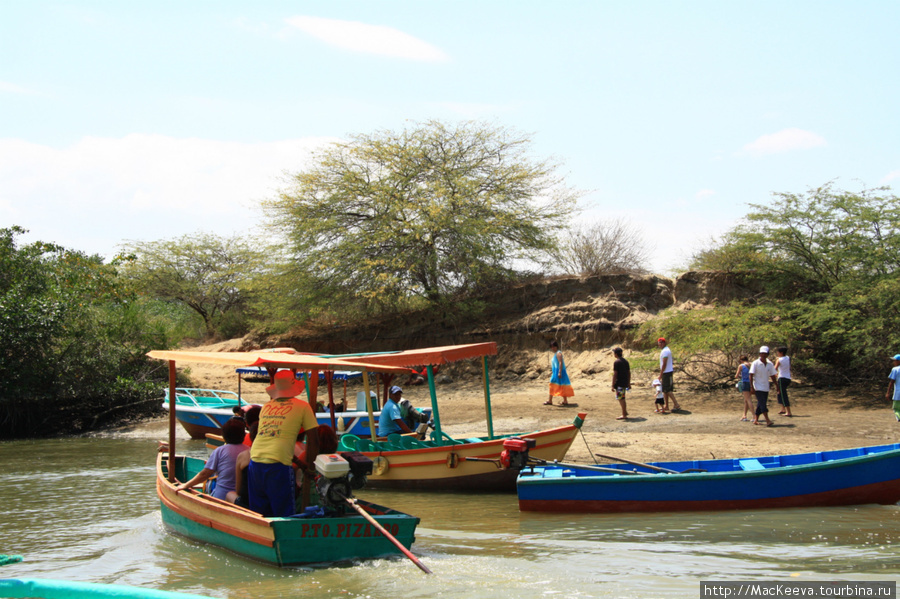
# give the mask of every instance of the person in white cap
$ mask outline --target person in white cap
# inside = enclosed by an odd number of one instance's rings
[[[389,395],[389,399],[382,408],[379,418],[377,435],[384,438],[390,434],[403,432],[406,433],[412,432],[403,419],[399,405],[401,399],[402,391],[400,387],[395,385],[390,388]]]
[[[759,417],[764,416],[767,426],[774,426],[768,415],[767,399],[772,384],[776,383],[776,372],[774,364],[768,361],[769,350],[768,346],[761,346],[759,350],[759,358],[752,363],[750,369],[750,377],[751,387],[757,399],[757,406],[753,423],[757,425],[760,424]]]
[[[259,416],[257,435],[251,447],[250,462],[248,469],[248,489],[250,509],[266,516],[286,517],[295,513],[295,475],[292,463],[297,436],[302,431],[306,431],[308,464],[312,464],[318,453],[318,425],[315,415],[307,402],[295,397],[306,389],[304,383],[296,379],[294,373],[288,369],[276,372],[272,385],[265,389],[272,400],[262,407]]]

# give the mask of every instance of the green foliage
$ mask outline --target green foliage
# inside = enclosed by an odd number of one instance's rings
[[[149,349],[169,346],[171,339],[167,329],[148,321],[130,289],[120,280],[114,267],[93,256],[40,242],[18,247],[16,237],[26,231],[17,227],[0,230],[0,269],[3,285],[0,289],[0,437],[22,436],[76,432],[127,415],[132,410],[147,412],[155,408],[160,386],[154,382],[156,365],[143,356]]]
[[[856,193],[835,189],[831,182],[802,194],[775,193],[769,205],[753,204],[744,222],[727,233],[717,245],[697,253],[692,263],[692,268],[734,271],[756,271],[773,284],[773,291],[796,297],[809,292],[827,292],[839,284],[856,282],[860,284],[896,273],[900,264],[900,202],[887,188],[865,189]]]
[[[689,378],[706,387],[724,386],[732,382],[741,354],[747,354],[753,360],[758,354],[758,348],[762,345],[789,347],[793,352],[806,337],[806,331],[798,309],[788,302],[748,305],[737,301],[725,306],[703,308],[675,313],[649,321],[639,328],[635,340],[639,347],[653,347],[660,336],[666,338],[672,348],[676,366]]]
[[[573,208],[577,193],[565,187],[549,161],[535,161],[528,156],[529,138],[474,122],[451,127],[434,120],[400,132],[385,131],[353,137],[350,142],[334,144],[322,152],[313,166],[293,176],[291,186],[265,205],[272,226],[284,233],[289,240],[295,274],[304,273],[295,287],[309,291],[312,287],[343,305],[355,305],[372,310],[410,306],[417,296],[435,305],[461,292],[467,292],[507,271],[514,260],[534,259],[554,246],[553,233]]]
[[[685,371],[704,372],[707,382],[717,377],[724,382],[738,352],[755,355],[757,345],[787,345],[798,359],[791,364],[819,385],[883,378],[887,363],[886,357],[900,349],[900,287],[897,276],[900,265],[900,202],[886,187],[853,193],[837,189],[830,183],[801,194],[776,193],[770,205],[752,204],[744,223],[727,233],[718,244],[695,255],[692,267],[731,271],[769,283],[769,295],[758,302],[688,312],[646,325],[640,332],[645,342],[659,333],[677,340],[685,354]]]
[[[206,335],[211,338],[217,335],[236,336],[246,333],[248,329],[246,309],[251,299],[252,278],[265,270],[263,252],[256,249],[250,241],[238,237],[224,238],[204,233],[194,233],[177,239],[148,242],[132,242],[122,245],[121,271],[147,298],[178,303],[191,309],[203,320]]]

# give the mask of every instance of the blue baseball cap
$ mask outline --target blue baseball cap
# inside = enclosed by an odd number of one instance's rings
[[[900,361],[900,354],[897,354],[893,356],[892,359],[896,361]]]

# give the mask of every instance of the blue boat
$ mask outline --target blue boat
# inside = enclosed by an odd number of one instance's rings
[[[176,388],[176,417],[178,421],[193,439],[203,439],[207,433],[220,433],[222,425],[234,416],[234,408],[249,406],[247,402],[240,398],[238,394],[230,391],[192,388]],[[166,388],[163,408],[169,411],[169,390]]]
[[[208,434],[220,435],[222,425],[234,416],[233,409],[238,406],[245,407],[250,405],[235,393],[230,391],[192,388],[176,388],[176,419],[193,439],[204,439]],[[335,413],[335,429],[338,436],[348,433],[361,437],[369,437],[369,414],[361,400],[357,397],[358,409]],[[332,426],[331,415],[328,411],[316,413],[317,420],[320,425]],[[169,410],[168,390],[166,389],[163,408]],[[381,410],[376,409],[373,414],[376,427]],[[418,411],[430,416],[431,408],[424,408]]]
[[[641,464],[636,462],[598,466],[549,464],[523,469],[517,479],[519,507],[522,511],[601,513],[638,512],[697,511],[875,504],[891,505],[900,501],[900,443],[840,450],[764,457]]]

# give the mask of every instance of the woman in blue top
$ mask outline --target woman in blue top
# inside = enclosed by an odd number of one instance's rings
[[[545,405],[553,405],[553,397],[561,397],[560,406],[568,406],[567,398],[575,396],[566,369],[562,353],[557,342],[553,341],[550,345],[550,348],[553,353],[551,360],[551,369],[552,373],[549,388],[549,398]]]
[[[735,377],[738,382],[737,387],[742,392],[744,401],[744,410],[743,415],[740,421],[748,421],[748,411],[753,411],[751,386],[750,381],[750,367],[748,355],[740,355],[740,364],[736,372]]]

